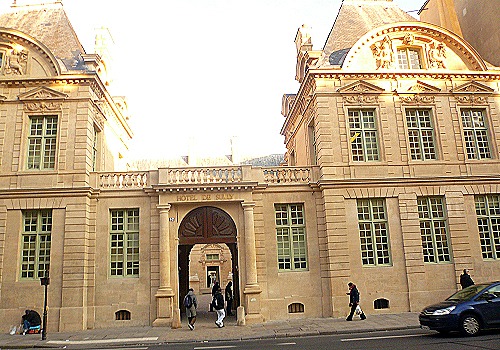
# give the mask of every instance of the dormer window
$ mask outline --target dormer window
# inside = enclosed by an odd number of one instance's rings
[[[423,68],[420,49],[416,48],[407,47],[397,48],[398,64],[399,69],[421,69]]]

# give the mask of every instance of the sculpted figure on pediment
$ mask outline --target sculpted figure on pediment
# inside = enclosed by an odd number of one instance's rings
[[[443,43],[431,42],[428,52],[428,56],[429,60],[430,68],[441,68],[446,69],[445,58],[446,60],[446,49],[444,44]]]
[[[415,40],[415,36],[411,33],[406,33],[403,39],[403,44],[406,45],[413,45]]]
[[[5,66],[5,75],[22,75],[26,74],[26,71],[28,59],[28,53],[25,49],[21,50],[12,49],[7,52]]]
[[[375,43],[371,46],[372,52],[376,62],[377,69],[383,68],[384,69],[391,68],[393,64],[394,60],[394,52],[392,47],[392,43],[388,35],[386,35],[383,40],[379,41]]]

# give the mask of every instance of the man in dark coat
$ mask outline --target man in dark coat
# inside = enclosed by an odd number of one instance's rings
[[[212,297],[214,297],[218,289],[220,289],[220,286],[218,281],[215,281],[212,287],[212,292],[211,290]],[[210,312],[214,311],[213,308],[212,302],[210,305]]]
[[[22,316],[23,326],[24,327],[23,334],[26,334],[30,327],[40,326],[41,324],[41,318],[37,311],[31,310],[25,310],[25,314]]]
[[[464,268],[463,272],[464,273],[460,275],[460,283],[463,289],[468,287],[472,285],[474,285],[474,283],[471,277],[468,273],[468,270]]]
[[[227,316],[233,316],[232,311],[233,296],[232,287],[232,281],[229,281],[225,288],[225,296],[227,307]]]
[[[349,305],[351,308],[349,316],[345,319],[348,321],[352,321],[352,318],[355,312],[358,305],[359,305],[360,297],[359,292],[356,286],[351,282],[349,282],[348,285],[349,289],[349,293],[345,293],[350,296],[350,301]],[[361,320],[367,319],[364,313],[365,312],[361,312],[360,316]]]

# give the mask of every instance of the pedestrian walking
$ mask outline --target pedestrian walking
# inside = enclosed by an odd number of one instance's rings
[[[233,316],[232,310],[233,296],[232,285],[232,281],[229,281],[225,288],[225,292],[226,306],[227,304],[226,311],[227,311],[226,314],[228,316]]]
[[[350,313],[346,319],[348,321],[352,321],[352,318],[355,313],[360,315],[361,320],[365,320],[366,316],[362,310],[359,304],[360,300],[360,295],[358,290],[355,284],[349,281],[348,285],[349,289],[349,293],[346,293],[350,298],[349,306],[351,307],[350,312]]]
[[[184,299],[183,303],[186,309],[186,315],[188,319],[188,326],[190,330],[194,330],[195,326],[196,319],[197,299],[194,292],[193,288],[189,288],[189,290]]]
[[[218,281],[215,281],[212,287],[212,292],[211,290],[212,298],[213,299],[215,295],[217,290],[220,289],[220,286]],[[209,307],[210,312],[214,312],[212,303],[210,303],[210,309]]]
[[[463,272],[464,273],[460,275],[460,283],[462,287],[462,289],[466,288],[472,285],[474,285],[474,283],[469,273],[468,269],[464,269]]]
[[[217,314],[217,319],[214,323],[220,328],[224,327],[223,320],[225,317],[224,302],[224,298],[222,294],[221,288],[219,287],[216,291],[212,300],[211,304],[215,310]]]

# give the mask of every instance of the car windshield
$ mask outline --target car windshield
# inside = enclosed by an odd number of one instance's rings
[[[445,300],[452,301],[464,301],[469,300],[477,294],[489,286],[489,284],[479,284],[477,285],[473,285],[459,291],[448,298]]]

